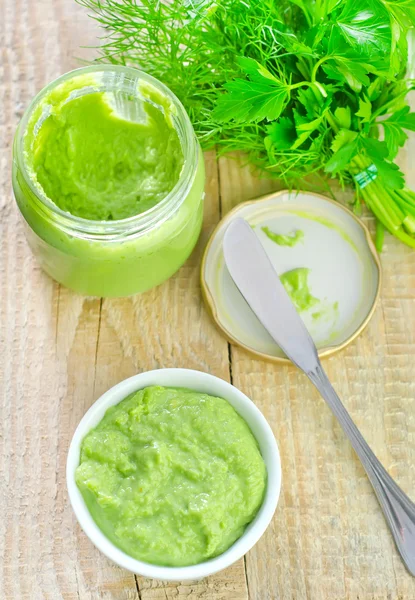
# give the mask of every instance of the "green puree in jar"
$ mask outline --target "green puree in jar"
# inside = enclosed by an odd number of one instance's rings
[[[120,220],[139,214],[153,207],[169,193],[178,181],[183,164],[183,155],[177,133],[163,113],[149,103],[137,114],[128,115],[134,108],[127,106],[117,107],[116,95],[110,97],[104,92],[96,92],[69,99],[73,84],[70,82],[54,91],[53,110],[36,134],[28,137],[25,144],[30,147],[29,157],[34,180],[59,208],[76,216],[93,220]],[[131,120],[123,117],[118,111],[123,111]]]
[[[133,394],[108,410],[99,425],[88,433],[82,442],[80,464],[76,471],[76,482],[97,525],[114,544],[134,558],[158,565],[181,566],[196,564],[223,553],[240,537],[261,506],[266,488],[266,468],[257,443],[247,424],[226,400],[186,389],[157,387],[148,387]]]
[[[159,82],[142,72],[126,67],[99,65],[68,73],[42,90],[26,111],[16,132],[13,157],[13,188],[17,203],[25,221],[25,233],[32,251],[45,271],[60,283],[85,295],[107,297],[127,296],[148,290],[164,282],[180,268],[191,254],[199,236],[203,218],[203,194],[205,179],[203,157],[188,116],[175,96]]]

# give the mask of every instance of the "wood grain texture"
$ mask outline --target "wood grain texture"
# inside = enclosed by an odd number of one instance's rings
[[[248,587],[251,600],[321,600],[404,600],[415,599],[415,581],[406,571],[397,554],[374,495],[361,465],[332,415],[310,383],[293,366],[278,367],[252,359],[240,348],[232,347],[231,356],[233,383],[253,399],[271,424],[279,444],[283,470],[282,495],[274,520],[262,539],[246,557]],[[339,354],[324,361],[330,379],[375,453],[407,493],[415,495],[415,384],[413,373],[415,362],[415,253],[388,236],[382,259],[384,274],[382,297],[370,325],[355,342]],[[252,197],[252,189],[238,179],[239,165],[233,160],[220,158],[220,171],[222,209],[225,214],[236,204]],[[365,222],[373,228],[371,217],[364,216]]]
[[[92,58],[94,52],[79,47],[96,43],[96,30],[84,11],[71,0],[0,0],[0,421],[0,600],[170,600],[183,598],[195,600],[415,600],[415,584],[403,568],[365,475],[340,429],[316,392],[293,367],[277,367],[252,359],[241,350],[226,343],[210,321],[200,299],[199,268],[202,250],[215,223],[236,203],[275,190],[275,182],[257,180],[234,160],[222,157],[218,165],[212,152],[206,156],[207,175],[205,227],[196,251],[178,274],[164,285],[144,295],[122,300],[85,299],[55,284],[42,273],[27,248],[11,188],[11,145],[15,127],[30,99],[43,85],[78,64],[76,57]],[[204,581],[170,584],[136,577],[112,564],[92,546],[75,521],[68,503],[65,482],[65,461],[70,438],[83,413],[102,392],[125,377],[144,370],[172,366],[197,368],[230,380],[253,398],[269,420],[280,445],[284,478],[280,504],[269,530],[246,558],[225,571]],[[384,279],[381,302],[368,329],[348,349],[324,363],[337,390],[380,459],[407,492],[415,494],[415,418],[415,254],[388,236],[383,261]],[[415,186],[415,169],[410,170],[415,138],[402,160]]]

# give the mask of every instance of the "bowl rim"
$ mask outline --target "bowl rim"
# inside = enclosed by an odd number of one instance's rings
[[[252,548],[263,534],[271,521],[278,502],[281,486],[281,464],[278,446],[270,426],[259,408],[242,392],[230,383],[211,374],[191,369],[175,368],[168,368],[142,372],[122,381],[108,390],[95,401],[81,419],[73,435],[68,452],[66,466],[66,482],[70,503],[80,526],[92,543],[108,558],[120,566],[134,573],[157,579],[173,581],[200,579],[224,569],[238,560]],[[182,567],[168,567],[151,564],[133,558],[114,545],[103,533],[93,519],[75,482],[75,470],[79,463],[80,444],[86,433],[100,421],[109,407],[118,403],[130,394],[150,385],[160,385],[187,388],[225,398],[246,421],[258,442],[267,470],[267,486],[263,502],[255,518],[248,526],[243,534],[228,550],[216,557],[195,565]]]

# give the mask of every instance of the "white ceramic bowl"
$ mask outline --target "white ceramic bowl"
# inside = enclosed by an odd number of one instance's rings
[[[93,544],[110,559],[123,568],[146,577],[171,581],[200,579],[224,569],[236,561],[252,548],[265,531],[274,513],[279,497],[281,482],[281,472],[279,450],[271,428],[262,414],[252,401],[238,389],[225,381],[207,373],[184,369],[161,369],[139,374],[121,382],[109,390],[94,403],[81,420],[75,432],[69,448],[67,460],[67,484],[70,502],[80,525]],[[224,553],[214,558],[196,565],[184,567],[163,567],[136,560],[115,546],[100,530],[91,516],[75,481],[75,471],[79,463],[81,442],[90,429],[97,425],[109,407],[118,403],[133,392],[152,385],[183,387],[225,398],[246,421],[257,440],[268,471],[268,483],[263,503],[256,517],[247,528],[243,535]]]

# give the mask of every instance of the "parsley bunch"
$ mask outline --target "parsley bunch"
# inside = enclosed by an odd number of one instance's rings
[[[406,99],[409,90],[415,89],[415,82],[407,77],[408,40],[415,25],[415,1],[410,0],[77,0],[90,9],[105,31],[104,41],[101,47],[102,59],[117,64],[132,64],[154,75],[168,85],[184,103],[203,146],[218,145],[223,151],[240,150],[247,152],[251,162],[272,176],[282,178],[290,188],[317,186],[335,176],[342,186],[352,185],[356,188],[355,207],[358,211],[362,199],[378,219],[377,246],[381,249],[384,227],[406,244],[415,248],[415,193],[406,189],[403,175],[393,160],[407,139],[406,130],[415,131],[415,113],[410,112]]]

